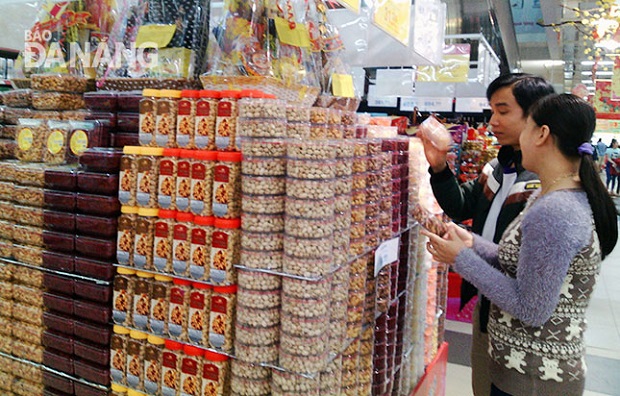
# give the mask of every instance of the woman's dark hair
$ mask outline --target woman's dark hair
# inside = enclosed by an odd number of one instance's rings
[[[512,86],[512,92],[516,101],[523,111],[524,116],[528,116],[530,108],[537,100],[547,95],[555,93],[553,86],[548,82],[544,78],[525,73],[510,73],[501,75],[491,82],[486,91],[487,99],[490,101],[493,94],[501,88]]]
[[[601,247],[603,258],[611,252],[616,244],[618,236],[618,223],[616,207],[602,181],[595,165],[592,155],[586,153],[580,154],[578,149],[582,144],[590,142],[596,125],[595,110],[586,102],[573,94],[554,94],[542,98],[532,106],[530,113],[531,117],[538,126],[547,125],[555,139],[556,144],[560,151],[569,158],[577,158],[581,156],[579,175],[583,189],[586,193],[592,210],[596,228]]]

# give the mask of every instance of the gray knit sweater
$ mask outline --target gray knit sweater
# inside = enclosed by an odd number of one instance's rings
[[[513,395],[582,395],[585,378],[585,355],[584,332],[586,328],[585,313],[600,269],[601,253],[586,193],[580,190],[560,190],[539,198],[539,192],[534,193],[525,209],[505,231],[498,246],[475,236],[473,249],[464,249],[457,257],[454,269],[479,289],[492,303],[489,325],[489,353],[492,359],[490,370],[492,380],[500,389]]]

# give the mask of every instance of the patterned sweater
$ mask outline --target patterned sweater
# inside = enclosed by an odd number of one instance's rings
[[[458,255],[454,268],[492,301],[489,323],[489,353],[492,359],[491,379],[500,389],[513,395],[582,395],[585,378],[585,353],[584,332],[586,328],[585,315],[601,264],[601,253],[586,193],[580,190],[560,190],[539,198],[539,192],[534,193],[525,209],[507,228],[498,246],[475,236],[473,249],[465,249]]]

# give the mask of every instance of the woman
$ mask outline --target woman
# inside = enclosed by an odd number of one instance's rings
[[[605,166],[606,174],[606,186],[610,194],[614,195],[614,190],[618,177],[618,172],[614,167],[616,158],[620,158],[620,150],[616,138],[612,139],[610,147],[606,150],[603,162],[604,162]]]
[[[613,250],[618,237],[617,214],[615,207],[600,178],[592,158],[592,148],[589,142],[595,128],[595,112],[586,102],[570,94],[554,94],[541,99],[533,106],[525,128],[519,138],[525,168],[539,175],[542,187],[532,195],[525,209],[507,228],[497,246],[452,224],[444,238],[424,232],[430,239],[427,247],[437,261],[453,264],[453,268],[489,298],[492,304],[488,328],[489,336],[490,373],[492,384],[491,395],[582,395],[585,381],[585,313],[603,258]]]

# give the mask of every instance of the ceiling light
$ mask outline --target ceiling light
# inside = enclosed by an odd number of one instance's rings
[[[587,76],[592,75],[592,71],[581,71],[581,74]]]
[[[593,84],[593,81],[591,80],[581,80],[582,83],[587,84]]]
[[[598,71],[596,72],[597,76],[611,76],[613,75],[613,71]]]
[[[589,90],[593,90],[597,89],[593,86],[592,86],[585,87]]]

